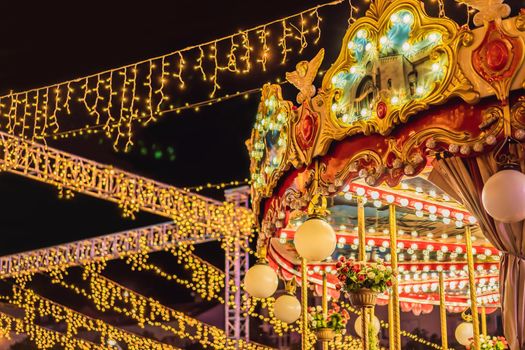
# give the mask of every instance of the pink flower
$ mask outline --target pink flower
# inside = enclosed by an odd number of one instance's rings
[[[366,279],[365,275],[359,275],[358,278],[359,281],[364,281]]]

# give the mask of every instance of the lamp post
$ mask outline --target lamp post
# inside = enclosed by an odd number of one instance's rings
[[[466,244],[467,260],[468,268],[469,286],[472,318],[473,332],[473,340],[474,350],[480,350],[480,343],[479,322],[477,306],[476,293],[474,262],[472,248],[471,228],[468,224],[465,228],[465,236]]]
[[[392,309],[391,316],[392,317],[389,321],[392,330],[388,335],[394,339],[390,341],[391,350],[401,350],[400,327],[399,300],[398,279],[394,278],[392,282],[392,292],[389,304],[392,304],[391,309]],[[396,207],[395,203],[389,203],[389,223],[390,243],[391,265],[393,273],[397,274],[398,269],[397,246],[397,230]]]
[[[440,308],[440,324],[441,328],[442,348],[444,350],[448,350],[448,342],[447,327],[446,314],[445,295],[444,280],[443,273],[441,270],[439,273],[439,286]]]

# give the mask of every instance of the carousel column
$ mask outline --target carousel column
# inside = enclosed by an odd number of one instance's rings
[[[302,350],[308,350],[308,310],[307,312],[308,306],[308,292],[307,269],[307,262],[305,258],[301,258],[301,292],[302,296],[301,300],[302,304],[302,316],[301,320],[302,332]]]
[[[400,310],[399,301],[398,278],[393,278],[392,289],[390,301],[392,311],[391,314],[392,318],[389,321],[392,331],[388,334],[394,339],[389,342],[392,350],[401,350],[400,325]],[[391,268],[396,275],[398,271],[397,246],[397,230],[396,207],[394,203],[389,204],[389,223],[391,263]]]
[[[365,220],[365,216],[364,199],[360,195],[357,199],[357,208],[358,230],[358,238],[359,242],[358,253],[358,261],[366,262],[366,255]],[[362,307],[361,312],[362,321],[361,324],[363,350],[368,350],[369,346],[369,326],[368,307]]]
[[[439,273],[439,285],[440,307],[440,323],[441,327],[442,349],[444,350],[448,350],[448,337],[447,330],[446,311],[445,296],[445,292],[443,272],[441,270]]]
[[[465,235],[467,256],[468,270],[469,283],[470,299],[470,303],[472,316],[473,332],[474,333],[473,340],[474,350],[480,350],[480,341],[479,322],[477,306],[476,293],[474,261],[473,257],[472,246],[471,231],[471,227],[467,225],[465,228]]]
[[[487,336],[487,326],[486,313],[486,309],[484,305],[482,305],[481,308],[481,333],[485,336]]]
[[[328,316],[328,299],[327,280],[327,276],[326,272],[323,273],[322,290],[322,302],[323,318],[326,320]],[[322,349],[324,350],[328,350],[328,342],[323,340],[322,345]]]

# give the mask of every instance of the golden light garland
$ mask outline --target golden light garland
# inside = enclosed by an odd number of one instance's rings
[[[245,245],[245,238],[251,236],[254,219],[252,212],[245,208],[237,207],[230,203],[222,203],[167,185],[105,165],[0,132],[0,169],[31,178],[55,186],[117,203],[123,211],[123,217],[134,217],[135,213],[140,210],[171,218],[178,227],[179,235],[198,238],[209,235],[213,238],[220,240],[223,249],[230,250],[239,242]]]
[[[205,347],[210,347],[214,349],[235,349],[236,341],[227,338],[223,330],[202,323],[182,313],[165,306],[153,299],[144,296],[121,285],[99,274],[105,268],[104,264],[98,263],[85,265],[81,279],[89,283],[89,291],[66,281],[67,271],[58,269],[51,272],[52,283],[62,286],[92,301],[98,311],[104,312],[110,310],[123,315],[137,322],[139,328],[147,325],[160,328],[180,338],[198,342]],[[269,348],[258,344],[239,341],[239,346],[244,349],[253,350],[261,350]],[[177,327],[167,322],[169,322],[177,323]]]
[[[110,325],[99,319],[91,318],[55,302],[41,296],[29,289],[14,285],[12,290],[13,294],[7,301],[23,310],[25,315],[24,320],[30,324],[35,324],[38,317],[42,318],[51,317],[56,323],[60,323],[64,322],[66,326],[66,335],[68,338],[77,337],[79,333],[83,331],[90,332],[95,332],[100,334],[101,347],[106,348],[116,348],[117,341],[126,344],[128,349],[133,350],[153,349],[164,350],[177,350],[178,348],[171,345],[165,344],[149,338],[146,338]],[[28,334],[30,337],[35,335]]]
[[[221,190],[226,188],[247,185],[251,184],[252,181],[248,179],[243,179],[245,180],[234,180],[226,182],[216,183],[208,183],[204,185],[195,186],[191,187],[186,187],[183,189],[189,191],[193,192],[198,193],[204,190],[209,189]]]
[[[4,313],[0,311],[0,337],[7,339],[11,339],[11,334],[27,335],[29,339],[35,343],[38,349],[49,349],[59,345],[68,350],[73,350],[77,349],[82,350],[91,350],[108,349],[108,347],[103,347],[85,340],[71,337],[59,332],[37,325],[30,321],[19,319]]]
[[[149,261],[149,254],[146,252],[142,252],[128,256],[125,262],[131,266],[132,271],[149,271],[169,281],[173,281],[187,288],[192,290],[206,300],[216,300],[223,304],[224,300],[221,294],[223,293],[225,282],[225,274],[217,268],[193,254],[195,247],[191,244],[183,243],[169,249],[170,253],[177,258],[177,263],[183,265],[184,269],[190,271],[191,275],[191,280],[184,279],[174,274],[166,272],[159,267]]]
[[[219,74],[247,74],[259,66],[261,71],[266,71],[269,59],[282,54],[282,59],[273,60],[283,62],[292,51],[292,44],[296,41],[299,54],[310,44],[318,43],[321,33],[319,8],[339,4],[343,0],[338,0],[316,6],[295,14],[227,36],[184,48],[170,53],[131,64],[63,82],[21,92],[13,92],[0,97],[0,116],[6,119],[4,129],[14,135],[33,140],[53,136],[63,128],[64,121],[69,115],[89,116],[79,123],[89,126],[100,125],[107,136],[113,138],[115,147],[122,146],[126,151],[133,144],[132,138],[134,121],[138,118],[146,118],[145,124],[155,121],[159,115],[174,107],[169,104],[170,96],[177,94],[188,87],[189,70],[199,72],[204,82],[211,88],[210,98],[214,98],[220,87]],[[283,32],[274,45],[269,40],[271,28],[279,32],[282,26]]]

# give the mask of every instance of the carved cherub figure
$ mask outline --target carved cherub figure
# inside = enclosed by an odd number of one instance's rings
[[[473,22],[475,26],[480,26],[487,22],[504,18],[509,16],[511,9],[509,5],[504,3],[504,0],[461,0],[460,3],[463,3],[479,11],[473,16]]]
[[[294,85],[300,92],[297,96],[297,101],[300,105],[307,99],[313,97],[316,91],[315,87],[313,83],[324,57],[324,49],[321,49],[311,61],[302,61],[297,64],[295,72],[287,72],[286,77],[287,81]]]

